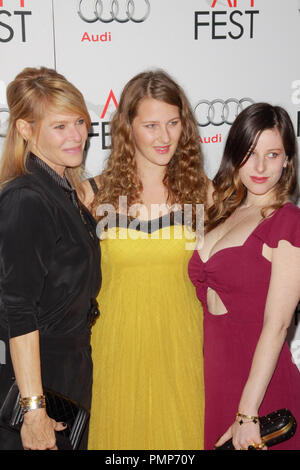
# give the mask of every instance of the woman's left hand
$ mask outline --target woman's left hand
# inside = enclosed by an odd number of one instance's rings
[[[253,450],[253,448],[257,451],[257,446],[261,444],[261,438],[260,434],[259,423],[249,422],[244,422],[241,426],[238,421],[235,421],[216,443],[216,446],[220,446],[224,444],[227,440],[231,439],[235,450]],[[260,450],[267,450],[266,445]]]

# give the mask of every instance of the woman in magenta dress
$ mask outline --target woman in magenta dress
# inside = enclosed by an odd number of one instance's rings
[[[259,424],[255,418],[283,408],[290,409],[300,424],[300,373],[293,361],[286,339],[287,330],[300,297],[300,209],[292,202],[297,190],[296,161],[296,138],[290,118],[284,109],[263,103],[257,103],[247,108],[238,116],[229,133],[220,168],[214,180],[215,187],[214,204],[209,210],[205,243],[194,252],[189,264],[189,274],[204,308],[204,356],[206,408],[205,413],[205,449],[213,449],[215,442],[219,446],[232,437],[235,449],[246,449],[250,446],[258,446],[261,442]],[[271,449],[300,449],[300,430],[299,425],[295,436]],[[247,415],[242,424],[236,413]]]

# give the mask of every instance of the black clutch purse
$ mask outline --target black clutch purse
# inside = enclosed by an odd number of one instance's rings
[[[291,438],[296,432],[297,424],[295,419],[291,412],[287,409],[281,409],[259,418],[261,439],[264,444],[268,447],[273,446]],[[232,442],[232,438],[220,446],[215,446],[213,450],[235,450]]]
[[[46,408],[48,416],[57,421],[67,423],[67,428],[56,433],[57,443],[58,449],[63,450],[75,450],[79,448],[81,439],[89,419],[89,411],[77,403],[62,395],[45,388],[44,392],[46,399]],[[1,426],[20,433],[23,420],[23,414],[19,403],[20,395],[16,382],[14,382],[10,389],[0,410],[0,420]]]

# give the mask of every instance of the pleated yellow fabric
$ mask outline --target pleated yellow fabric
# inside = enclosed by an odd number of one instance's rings
[[[192,253],[190,240],[185,239],[183,226],[163,227],[151,234],[127,228],[118,228],[101,242],[103,284],[98,298],[101,314],[92,330],[92,348],[94,367],[94,381],[88,449],[129,450],[203,449],[204,401],[202,334],[202,308],[188,277],[187,265]]]

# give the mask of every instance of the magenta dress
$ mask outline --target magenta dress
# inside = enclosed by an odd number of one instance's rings
[[[189,275],[196,289],[197,295],[203,304],[204,316],[204,363],[205,385],[205,449],[212,449],[215,443],[234,421],[243,388],[248,377],[255,349],[262,329],[265,305],[269,286],[271,271],[271,263],[261,255],[264,243],[273,248],[277,248],[279,240],[286,240],[296,247],[300,247],[300,209],[292,203],[286,203],[269,218],[263,220],[249,236],[242,246],[225,248],[217,252],[204,264],[195,250],[189,263]],[[282,408],[290,408],[298,423],[298,427],[294,437],[271,448],[283,450],[300,450],[300,373],[293,361],[288,344],[285,342],[279,357],[278,363],[259,410],[261,416]],[[226,307],[227,313],[223,315],[213,315],[207,309],[207,290],[209,286],[216,291]]]

